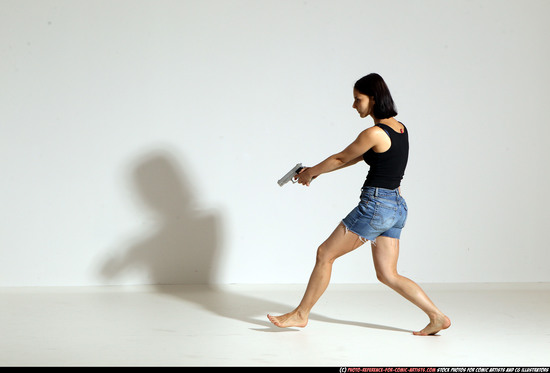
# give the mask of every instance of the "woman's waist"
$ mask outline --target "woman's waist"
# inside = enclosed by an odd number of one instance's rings
[[[390,189],[385,188],[368,186],[364,186],[362,189],[362,195],[369,195],[375,197],[401,197],[400,192],[400,188]]]

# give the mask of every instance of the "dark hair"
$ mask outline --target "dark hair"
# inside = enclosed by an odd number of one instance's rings
[[[382,77],[374,72],[358,80],[354,85],[354,89],[363,94],[374,98],[373,114],[376,119],[383,119],[390,118],[397,115],[397,111],[388,87]]]

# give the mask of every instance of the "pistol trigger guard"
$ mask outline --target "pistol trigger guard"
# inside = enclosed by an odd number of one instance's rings
[[[298,183],[297,178],[299,174],[304,168],[300,163],[300,167],[296,170],[295,176],[292,177],[291,180],[293,184]]]

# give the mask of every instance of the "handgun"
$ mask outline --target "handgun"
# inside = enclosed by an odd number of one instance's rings
[[[294,183],[296,183],[295,179],[294,179],[297,174],[303,169],[302,163],[299,163],[287,173],[279,180],[278,179],[278,183],[281,187],[288,182],[291,181]]]

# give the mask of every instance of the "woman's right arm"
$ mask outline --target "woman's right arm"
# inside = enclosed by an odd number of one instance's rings
[[[300,184],[308,186],[312,180],[321,174],[331,172],[335,170],[350,166],[359,162],[363,154],[374,146],[381,142],[383,138],[381,134],[386,134],[380,127],[371,127],[360,134],[357,139],[342,151],[329,157],[322,162],[310,168],[306,168],[299,174],[297,179]]]
[[[363,160],[363,156],[358,156],[358,157],[347,163],[331,171],[328,171],[328,173],[348,167],[353,165]],[[299,174],[305,171],[312,167],[304,167],[299,173]],[[318,176],[316,176],[312,178],[314,179]]]
[[[356,164],[357,163],[363,160],[363,156],[361,155],[345,164],[339,167],[332,171],[334,171],[339,170]],[[328,172],[333,172],[331,171],[330,171]]]

